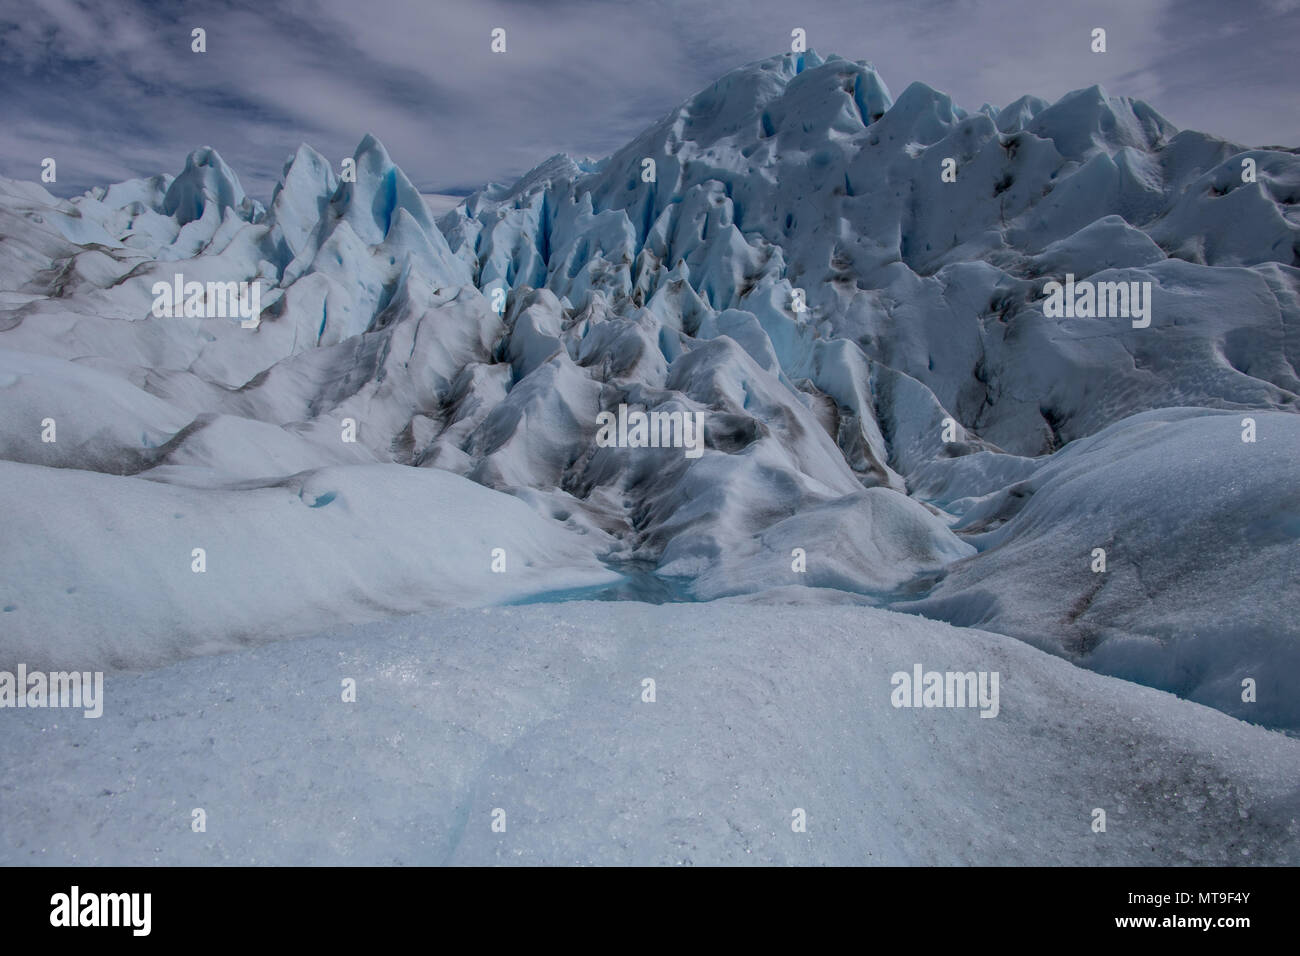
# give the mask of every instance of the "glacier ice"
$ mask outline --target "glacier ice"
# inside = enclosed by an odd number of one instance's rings
[[[1144,103],[1089,87],[1050,104],[1028,95],[1000,110],[967,111],[920,82],[894,97],[870,64],[811,53],[772,57],[725,75],[601,162],[551,157],[512,185],[488,185],[438,216],[373,135],[358,144],[352,182],[306,144],[291,156],[267,205],[250,198],[215,149],[196,149],[182,170],[58,200],[36,185],[0,179],[0,497],[6,511],[0,659],[139,667],[243,642],[453,604],[492,604],[609,582],[619,567],[652,566],[700,601],[804,588],[1005,632],[1088,666],[1153,685],[1267,725],[1296,731],[1297,609],[1296,426],[1300,387],[1300,157],[1177,129]],[[180,272],[196,282],[261,282],[264,311],[255,331],[234,320],[151,316],[151,286]],[[600,447],[597,416],[618,409],[705,416],[705,451],[695,460],[674,449]],[[1150,283],[1152,323],[1046,315],[1045,286],[1066,279]],[[230,559],[195,593],[185,557],[201,537],[221,544]],[[1233,694],[1240,677],[1268,670],[1270,704],[1244,708]],[[497,545],[518,558],[519,574],[491,575],[486,554]],[[1116,555],[1103,579],[1089,571],[1085,555],[1104,544]],[[1242,416],[1257,420],[1258,443],[1238,439]],[[791,571],[793,549],[807,551],[808,573]],[[41,442],[42,420],[57,422],[57,442]],[[943,159],[956,160],[956,182],[941,180]]]

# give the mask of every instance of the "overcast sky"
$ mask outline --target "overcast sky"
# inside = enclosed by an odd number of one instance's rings
[[[1200,129],[1249,145],[1300,145],[1299,0],[802,0],[791,2],[553,0],[549,2],[414,0],[36,0],[0,0],[0,175],[36,181],[43,156],[58,160],[57,195],[155,172],[178,173],[190,149],[211,144],[235,168],[249,193],[265,202],[287,156],[306,141],[337,162],[372,131],[419,188],[431,192],[462,192],[488,181],[510,181],[555,152],[598,157],[609,153],[718,76],[744,63],[789,50],[791,28],[806,28],[810,48],[872,62],[896,96],[915,79],[945,91],[966,108],[1005,104],[1025,92],[1051,98],[1099,82],[1111,93],[1143,98],[1179,127]],[[1108,30],[1107,53],[1089,52],[1091,28]],[[490,52],[490,30],[507,30],[507,53]],[[192,28],[207,30],[207,53],[191,53]]]

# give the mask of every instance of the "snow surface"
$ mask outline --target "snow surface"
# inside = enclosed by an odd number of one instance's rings
[[[842,864],[1296,864],[1300,859],[1300,742],[1164,693],[1084,671],[1014,639],[872,608],[751,606],[726,602],[655,607],[625,602],[446,611],[178,663],[140,675],[109,675],[103,718],[51,710],[10,710],[0,742],[0,864]],[[914,666],[1000,672],[1000,713],[990,720],[969,709],[897,709],[890,705],[890,675]],[[341,683],[350,676],[357,684],[356,703],[342,702]],[[1091,832],[1093,809],[1107,810],[1106,833]],[[642,703],[642,679],[656,680],[656,701]],[[190,829],[194,808],[206,811],[206,833]],[[806,811],[807,833],[792,832],[794,809]],[[492,812],[505,809],[506,832],[492,832]]]
[[[215,489],[0,462],[0,522],[14,541],[40,542],[37,547],[0,549],[0,577],[6,582],[0,669],[14,672],[21,661],[30,668],[94,670],[156,666],[189,654],[227,650],[273,637],[310,633],[337,623],[366,621],[435,607],[499,603],[555,588],[589,586],[618,580],[575,536],[517,501],[446,472],[370,465],[319,469],[276,482]],[[193,571],[192,549],[204,548],[205,571]],[[504,551],[505,573],[492,572],[493,550]]]

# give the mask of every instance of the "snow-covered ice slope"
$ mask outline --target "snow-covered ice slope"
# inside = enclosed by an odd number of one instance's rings
[[[1279,727],[1300,728],[1300,489],[1300,416],[1255,412],[1256,443],[1240,441],[1242,414],[1167,408],[1138,415],[1066,447],[1025,480],[983,497],[948,503],[974,533],[967,538],[982,550],[978,557],[955,564],[927,598],[901,607],[950,621],[1015,635],[1101,671],[1167,689],[1240,717]],[[1104,549],[1107,571],[1093,574],[1094,548]],[[1256,684],[1256,700],[1243,702],[1243,680]]]
[[[24,547],[0,549],[0,578],[6,583],[0,670],[77,668],[92,670],[156,666],[188,654],[227,650],[273,637],[311,633],[336,623],[365,621],[437,607],[495,603],[557,588],[587,586],[619,579],[603,567],[575,535],[542,518],[519,501],[445,472],[369,465],[323,468],[278,481],[215,489],[0,462],[0,527]],[[505,573],[492,572],[495,549],[503,551]],[[202,549],[203,573],[194,572],[196,547]]]
[[[749,864],[1297,864],[1300,858],[1300,742],[1160,692],[1084,671],[1010,638],[877,609],[750,606],[721,602],[703,605],[579,604],[448,611],[175,664],[140,676],[109,675],[103,718],[49,710],[11,711],[0,739],[0,864]],[[897,709],[891,705],[891,674],[922,667],[999,672],[999,713],[990,720],[971,709]],[[343,679],[356,680],[356,702],[342,702]],[[195,807],[206,811],[205,833],[190,829]],[[644,678],[655,679],[655,702],[642,702]],[[792,830],[795,809],[806,811],[807,833]],[[1092,832],[1095,809],[1106,810],[1106,832]],[[496,809],[504,810],[505,832],[493,832]]]
[[[1294,416],[1300,403],[1300,158],[1290,149],[1252,149],[1172,126],[1147,104],[1093,88],[971,113],[919,82],[895,98],[869,64],[811,53],[773,57],[728,73],[600,162],[553,156],[512,185],[487,185],[435,220],[425,199],[373,136],[361,139],[351,182],[309,146],[296,150],[267,204],[246,196],[235,173],[211,148],[196,149],[181,170],[58,201],[37,185],[0,180],[0,460],[0,498],[8,515],[1,562],[0,659],[139,667],[244,641],[449,603],[495,604],[601,581],[599,564],[651,566],[701,600],[795,586],[827,588],[1013,634],[1080,662],[1186,694],[1249,719],[1298,731],[1296,636]],[[263,309],[255,328],[234,317],[154,316],[155,286],[177,277],[203,283],[257,283]],[[598,420],[619,408],[705,416],[704,449],[603,447]],[[1048,283],[1149,282],[1149,325],[1121,317],[1056,317],[1047,306]],[[204,576],[189,571],[198,533],[227,555]],[[1155,412],[1193,409],[1160,431],[1159,452],[1139,453]],[[485,548],[504,537],[508,571],[484,579]],[[296,497],[303,486],[339,499],[313,512]],[[1104,545],[1113,559],[1101,577],[1085,556]],[[1242,677],[1258,679],[1263,697],[1243,706]],[[1239,441],[1244,416],[1258,419],[1258,444]],[[228,557],[249,541],[238,571]]]

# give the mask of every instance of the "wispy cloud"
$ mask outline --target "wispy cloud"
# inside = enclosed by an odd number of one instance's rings
[[[378,136],[421,188],[439,192],[513,178],[554,152],[604,156],[726,70],[788,48],[791,28],[801,26],[819,51],[872,61],[896,93],[916,79],[948,91],[963,105],[1003,104],[1026,92],[1050,98],[1099,81],[1111,92],[1145,98],[1174,122],[1252,144],[1300,143],[1292,38],[1300,31],[1300,6],[1280,0],[1246,0],[1226,6],[1216,0],[1100,0],[1062,5],[1030,0],[886,0],[868,5],[840,0],[664,2],[399,2],[395,0],[219,0],[201,5],[161,0],[43,0],[39,6],[0,6],[0,59],[7,71],[0,133],[0,174],[34,180],[45,155],[58,159],[60,194],[132,176],[177,171],[190,148],[212,144],[235,167],[252,194],[267,199],[285,157],[304,140],[338,161],[369,131]],[[1097,25],[1108,29],[1108,53],[1089,52],[1088,32]],[[490,30],[506,28],[508,53],[489,52]],[[207,30],[207,53],[191,53],[190,30]]]

